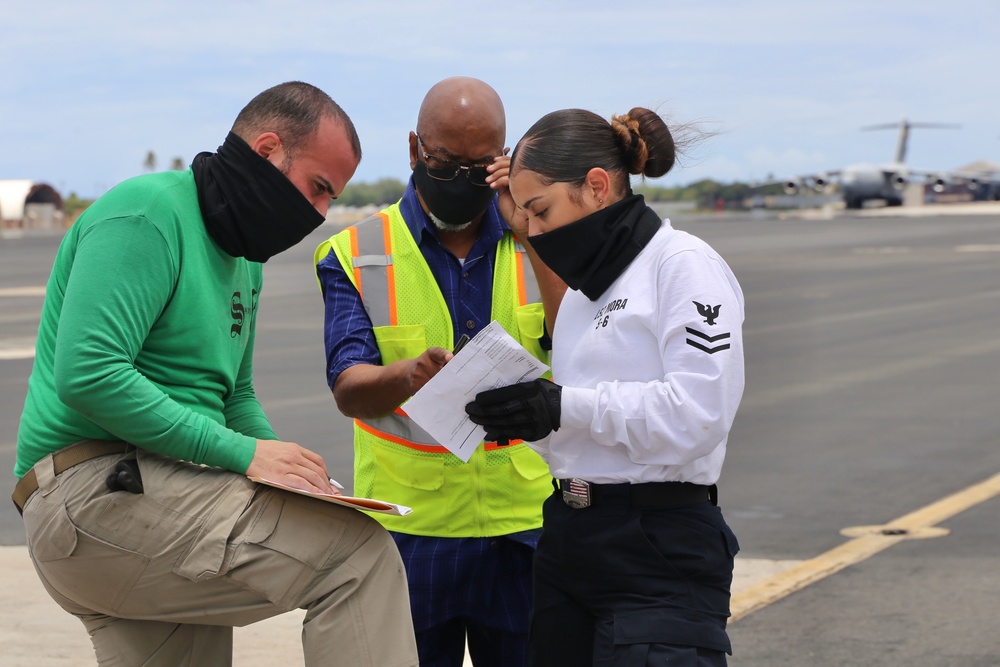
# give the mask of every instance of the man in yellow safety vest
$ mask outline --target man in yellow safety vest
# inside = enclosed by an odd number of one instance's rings
[[[521,441],[482,443],[467,464],[443,447],[398,408],[450,360],[458,337],[473,335],[494,320],[531,352],[547,363],[549,342],[536,276],[543,281],[553,275],[512,233],[498,206],[513,207],[507,188],[504,109],[497,92],[480,80],[454,76],[431,87],[420,108],[416,130],[409,133],[411,179],[400,202],[326,240],[316,251],[315,262],[325,304],[325,333],[328,381],[340,412],[355,419],[355,495],[387,499],[414,508],[406,517],[375,515],[395,538],[406,567],[421,666],[461,667],[467,642],[475,667],[525,665],[528,619],[531,606],[531,561],[541,528],[541,504],[553,491],[545,462]]]

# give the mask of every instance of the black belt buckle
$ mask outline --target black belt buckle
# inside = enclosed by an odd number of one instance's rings
[[[561,483],[562,497],[565,504],[574,509],[581,509],[589,507],[592,503],[591,485],[587,481],[577,478],[565,480]]]

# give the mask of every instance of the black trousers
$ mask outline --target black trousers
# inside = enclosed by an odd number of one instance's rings
[[[627,493],[601,495],[599,502],[583,510],[568,507],[557,490],[543,505],[544,530],[535,555],[534,574],[535,599],[530,636],[530,667],[637,667],[659,665],[726,666],[726,654],[732,652],[726,631],[734,560],[740,546],[717,506],[707,502],[676,508],[654,509],[631,506]]]

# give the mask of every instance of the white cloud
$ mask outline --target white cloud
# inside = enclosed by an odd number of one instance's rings
[[[95,195],[95,183],[111,184],[141,170],[141,161],[150,148],[167,160],[218,146],[240,107],[257,92],[282,80],[303,79],[326,89],[350,113],[361,133],[365,155],[357,180],[407,175],[405,142],[425,90],[437,80],[455,74],[475,75],[491,83],[505,99],[511,145],[542,113],[576,105],[608,116],[638,105],[657,107],[679,122],[700,119],[719,132],[676,178],[707,174],[719,180],[747,179],[891,158],[895,134],[859,132],[862,125],[910,120],[962,123],[961,131],[915,131],[910,142],[910,162],[930,168],[947,168],[1000,154],[999,90],[992,82],[1000,4],[961,0],[945,4],[921,0],[900,4],[847,0],[834,4],[723,0],[715,2],[640,0],[621,7],[587,0],[511,0],[503,5],[449,0],[419,4],[401,0],[369,0],[359,3],[318,3],[313,0],[184,0],[125,3],[115,0],[13,0],[4,9],[0,56],[5,77],[0,113],[6,144],[0,156],[0,178],[29,177]]]

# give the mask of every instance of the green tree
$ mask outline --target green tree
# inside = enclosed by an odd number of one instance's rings
[[[67,221],[73,221],[88,207],[93,203],[93,199],[81,199],[75,192],[71,192],[64,200],[64,213]]]
[[[384,206],[394,203],[400,199],[406,188],[406,184],[396,179],[384,178],[372,183],[350,183],[336,200],[336,205],[355,206],[371,205]]]
[[[647,185],[636,186],[632,190],[637,194],[642,194],[647,202],[696,202],[697,209],[716,210],[720,200],[726,209],[746,208],[755,195],[781,194],[783,186],[779,183],[773,183],[767,186],[755,186],[741,182],[723,183],[710,179],[703,179],[683,186],[669,187],[659,187]],[[393,178],[383,178],[372,183],[358,182],[349,184],[336,201],[336,205],[355,206],[371,205],[386,206],[399,200],[405,190],[406,183]]]

